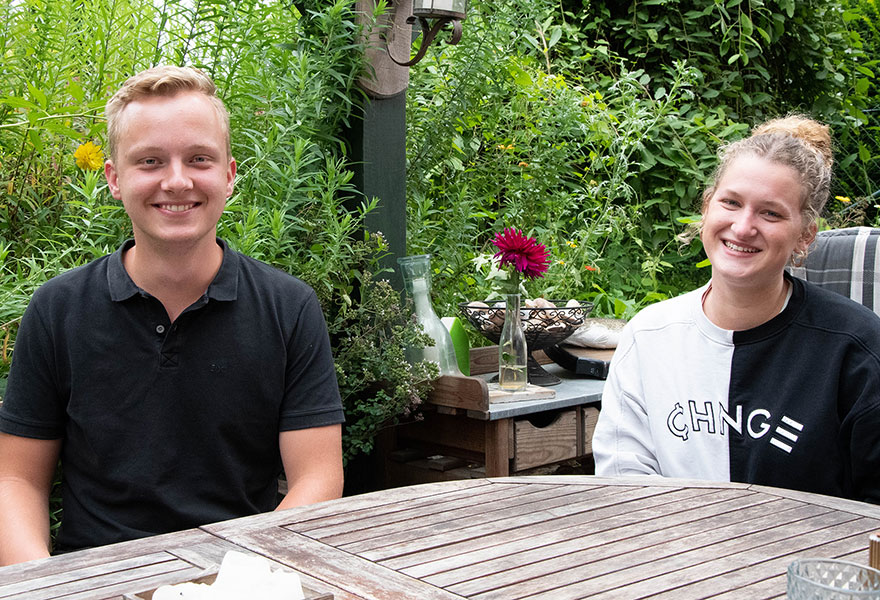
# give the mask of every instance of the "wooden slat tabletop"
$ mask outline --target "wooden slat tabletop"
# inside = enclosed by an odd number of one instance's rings
[[[650,478],[605,479],[587,476],[541,476],[444,482],[381,491],[281,512],[233,520],[189,531],[106,547],[0,569],[0,598],[107,598],[188,577],[218,563],[228,549],[255,552],[304,574],[304,583],[313,589],[333,593],[336,600],[423,600],[610,599],[785,598],[785,568],[797,557],[833,557],[868,564],[868,533],[880,530],[880,506],[760,486]]]

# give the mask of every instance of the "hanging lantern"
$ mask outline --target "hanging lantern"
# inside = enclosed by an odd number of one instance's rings
[[[416,17],[433,18],[450,17],[454,19],[463,20],[466,18],[466,0],[414,0],[413,7],[413,15]]]
[[[437,34],[445,26],[451,22],[453,30],[449,43],[454,45],[459,42],[462,34],[461,21],[466,18],[466,0],[413,0],[412,16],[407,19],[408,24],[418,20],[422,29],[423,39],[417,54],[408,61],[400,61],[389,55],[392,61],[402,66],[412,66],[421,60]],[[434,19],[433,25],[429,22]]]

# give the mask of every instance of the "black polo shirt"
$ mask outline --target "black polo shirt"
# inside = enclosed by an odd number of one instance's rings
[[[297,278],[233,251],[218,239],[224,252],[222,266],[205,294],[171,323],[162,303],[136,286],[123,267],[122,254],[132,240],[115,253],[53,278],[37,290],[23,318],[17,338],[5,399],[0,414],[0,430],[15,435],[44,439],[63,438],[63,520],[56,544],[62,550],[99,545],[181,529],[273,509],[276,501],[276,479],[282,468],[278,443],[279,431],[341,423],[343,415],[325,322],[314,291]]]

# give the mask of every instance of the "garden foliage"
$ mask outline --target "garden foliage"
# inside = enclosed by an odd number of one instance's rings
[[[638,2],[609,2],[602,0],[472,0],[462,43],[438,48],[413,72],[408,99],[409,232],[411,248],[436,253],[443,268],[435,279],[441,302],[449,311],[458,300],[483,298],[493,291],[492,265],[486,259],[492,234],[506,226],[520,227],[550,248],[554,260],[546,279],[530,284],[531,295],[596,301],[596,315],[629,316],[641,306],[697,286],[709,276],[697,268],[702,257],[699,240],[683,248],[675,238],[698,213],[701,194],[714,168],[717,146],[746,135],[753,124],[794,111],[808,113],[830,124],[838,141],[839,179],[828,217],[835,223],[854,223],[856,213],[842,214],[847,202],[869,195],[880,181],[876,130],[868,115],[876,107],[876,0],[764,0],[642,0]],[[462,249],[460,239],[477,239],[474,247]],[[859,222],[873,222],[869,211]]]

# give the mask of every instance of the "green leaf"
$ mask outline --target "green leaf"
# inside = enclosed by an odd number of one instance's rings
[[[870,162],[871,158],[871,154],[870,150],[866,147],[864,143],[860,143],[858,152],[860,160],[864,163]]]
[[[747,36],[751,36],[754,30],[754,27],[751,19],[746,12],[740,12],[740,23],[742,35]]]
[[[68,83],[68,91],[73,98],[79,102],[83,102],[84,98],[84,93],[81,87],[77,81],[71,79]]]
[[[48,107],[48,101],[46,96],[44,92],[28,82],[27,87],[29,91],[36,101],[40,107],[44,110]]]
[[[711,266],[711,262],[708,258],[704,260],[697,263],[696,266],[698,268],[703,268]]]
[[[4,104],[11,107],[16,108],[26,108],[34,110],[38,110],[41,108],[36,104],[23,98],[17,97],[8,97],[0,99],[0,104]]]

